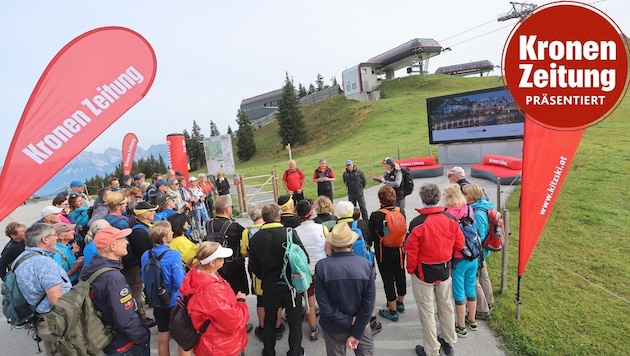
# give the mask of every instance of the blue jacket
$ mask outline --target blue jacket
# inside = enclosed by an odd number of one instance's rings
[[[315,293],[320,309],[320,324],[323,330],[330,334],[349,334],[360,340],[372,315],[375,298],[375,282],[371,267],[364,257],[356,256],[352,250],[347,252],[334,252],[327,258],[319,260],[315,268]],[[356,319],[353,325],[352,320],[356,315]]]
[[[488,235],[489,229],[489,222],[487,213],[482,210],[478,210],[479,208],[489,210],[495,208],[494,204],[483,198],[470,205],[474,209],[475,216],[475,220],[479,236],[482,242],[485,240]],[[484,248],[484,259],[488,257],[490,251]]]
[[[102,350],[107,354],[114,353],[119,348],[132,342],[138,345],[144,345],[149,343],[151,333],[137,309],[136,303],[124,276],[119,271],[110,271],[104,273],[93,282],[91,295],[96,309],[102,312],[102,320],[104,324],[115,326],[115,334],[110,344]],[[96,255],[90,264],[82,269],[80,276],[81,280],[87,280],[93,273],[102,268],[107,267],[122,269],[121,262]]]
[[[182,284],[185,274],[186,274],[182,263],[181,254],[177,251],[171,250],[169,246],[165,244],[157,245],[143,253],[141,259],[141,271],[143,283],[147,284],[145,280],[144,266],[148,265],[149,257],[149,251],[153,250],[158,257],[163,251],[168,251],[162,258],[160,261],[164,281],[171,295],[171,301],[168,308],[174,307],[177,303],[176,298],[182,295],[179,290]]]

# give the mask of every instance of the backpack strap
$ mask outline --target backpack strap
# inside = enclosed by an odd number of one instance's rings
[[[38,255],[38,254],[43,256],[44,254],[38,251],[33,251],[28,253],[23,256],[18,260],[14,262],[12,266],[10,266],[10,270],[14,273],[18,266],[23,262],[29,258]],[[34,306],[32,306],[34,312],[38,315],[36,311],[37,307],[47,296],[48,295],[44,292],[42,296]],[[19,286],[16,285],[18,289],[19,291]],[[17,284],[17,280],[16,278],[16,282]],[[39,342],[38,345],[39,347]]]
[[[55,246],[54,251],[55,253],[59,254],[62,260],[62,269],[66,263],[69,263],[69,261],[67,257],[64,252],[60,249],[56,247]],[[71,266],[70,267],[71,269]]]
[[[99,277],[104,273],[110,271],[114,271],[118,270],[115,268],[109,267],[106,267],[99,269],[95,272],[86,280],[90,285]]]

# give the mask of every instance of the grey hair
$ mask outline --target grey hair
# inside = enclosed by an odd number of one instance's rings
[[[110,224],[107,220],[103,219],[98,219],[93,221],[90,225],[89,231],[87,233],[85,238],[85,242],[86,244],[93,240],[96,234],[102,229],[106,227],[110,226]]]
[[[250,203],[248,207],[247,212],[251,220],[254,221],[258,220],[262,218],[262,207],[260,204],[256,203]]]
[[[44,237],[49,236],[53,227],[52,225],[45,223],[35,223],[29,227],[25,232],[25,245],[31,247],[38,247]]]
[[[439,203],[440,197],[440,192],[439,187],[435,184],[426,184],[420,187],[420,197],[422,201],[425,205],[434,205]]]

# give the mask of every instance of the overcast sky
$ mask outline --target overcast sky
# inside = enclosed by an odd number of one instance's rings
[[[127,131],[137,134],[141,147],[164,143],[167,134],[191,130],[194,119],[208,137],[210,119],[216,123],[221,133],[226,133],[228,125],[236,129],[235,117],[241,100],[283,87],[286,71],[294,80],[295,85],[314,83],[319,72],[329,85],[333,75],[341,83],[341,71],[415,38],[431,38],[452,50],[430,59],[428,71],[433,74],[438,67],[487,59],[496,65],[500,64],[503,45],[516,21],[496,22],[497,15],[509,11],[511,6],[508,0],[446,1],[423,1],[323,0],[311,1],[281,0],[215,1],[211,0],[153,1],[18,1],[2,0],[0,5],[0,118],[3,127],[0,131],[0,156],[3,161],[26,103],[38,79],[49,62],[64,45],[82,33],[102,26],[125,26],[141,34],[152,45],[157,57],[157,77],[147,96],[126,113],[94,141],[86,150],[100,152],[109,147],[119,148]],[[589,2],[609,15],[626,34],[630,25],[630,0],[606,0]],[[552,1],[532,2],[541,5]],[[497,68],[492,74],[500,75]]]

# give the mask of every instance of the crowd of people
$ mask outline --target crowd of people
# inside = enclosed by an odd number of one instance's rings
[[[118,179],[110,179],[107,187],[100,189],[94,202],[83,191],[82,182],[70,182],[71,191],[41,210],[41,219],[31,225],[12,221],[5,229],[10,240],[0,255],[0,277],[4,277],[16,259],[37,251],[14,271],[25,298],[43,318],[36,328],[48,355],[56,355],[47,330],[46,314],[54,303],[79,280],[86,280],[101,267],[115,267],[94,283],[92,297],[104,323],[116,327],[115,338],[102,351],[108,355],[149,355],[150,328],[158,326],[158,356],[169,355],[169,317],[179,298],[188,298],[188,311],[196,330],[209,320],[210,325],[191,352],[178,347],[178,355],[240,355],[246,348],[250,332],[264,343],[263,355],[275,355],[275,346],[288,329],[289,356],[304,355],[302,324],[306,320],[308,340],[316,343],[322,335],[328,355],[345,355],[348,348],[358,355],[374,355],[374,336],[384,328],[382,322],[397,322],[406,311],[407,273],[411,275],[411,289],[419,311],[424,343],[416,347],[417,355],[451,355],[458,338],[478,329],[477,319],[489,320],[492,301],[492,289],[485,264],[489,251],[473,262],[463,257],[464,237],[457,220],[466,214],[474,219],[482,241],[489,231],[487,210],[493,208],[481,186],[467,182],[463,168],[455,167],[446,173],[451,184],[442,193],[435,183],[420,186],[419,215],[407,224],[400,166],[389,156],[383,162],[385,173],[371,178],[383,184],[378,191],[379,209],[368,214],[363,190],[367,184],[365,174],[348,159],[342,177],[349,199],[333,203],[335,174],[323,158],[312,175],[319,196],[312,201],[304,198],[305,175],[292,159],[282,177],[286,192],[272,204],[249,204],[247,212],[252,224],[244,226],[234,219],[228,181],[220,171],[214,185],[203,174],[187,179],[170,169],[165,178],[156,172],[147,183],[144,174],[122,177],[122,187]],[[292,292],[290,266],[286,268],[285,253],[288,238],[303,249],[308,257],[313,282],[304,294]],[[171,299],[164,305],[146,298],[147,268],[152,258],[159,258],[165,289]],[[251,320],[245,300],[250,293],[256,296],[256,321]],[[381,277],[386,300],[376,300],[375,276]],[[373,259],[356,252],[357,241],[374,251]],[[190,238],[191,229],[203,230],[203,242]],[[437,331],[436,313],[441,331]]]

